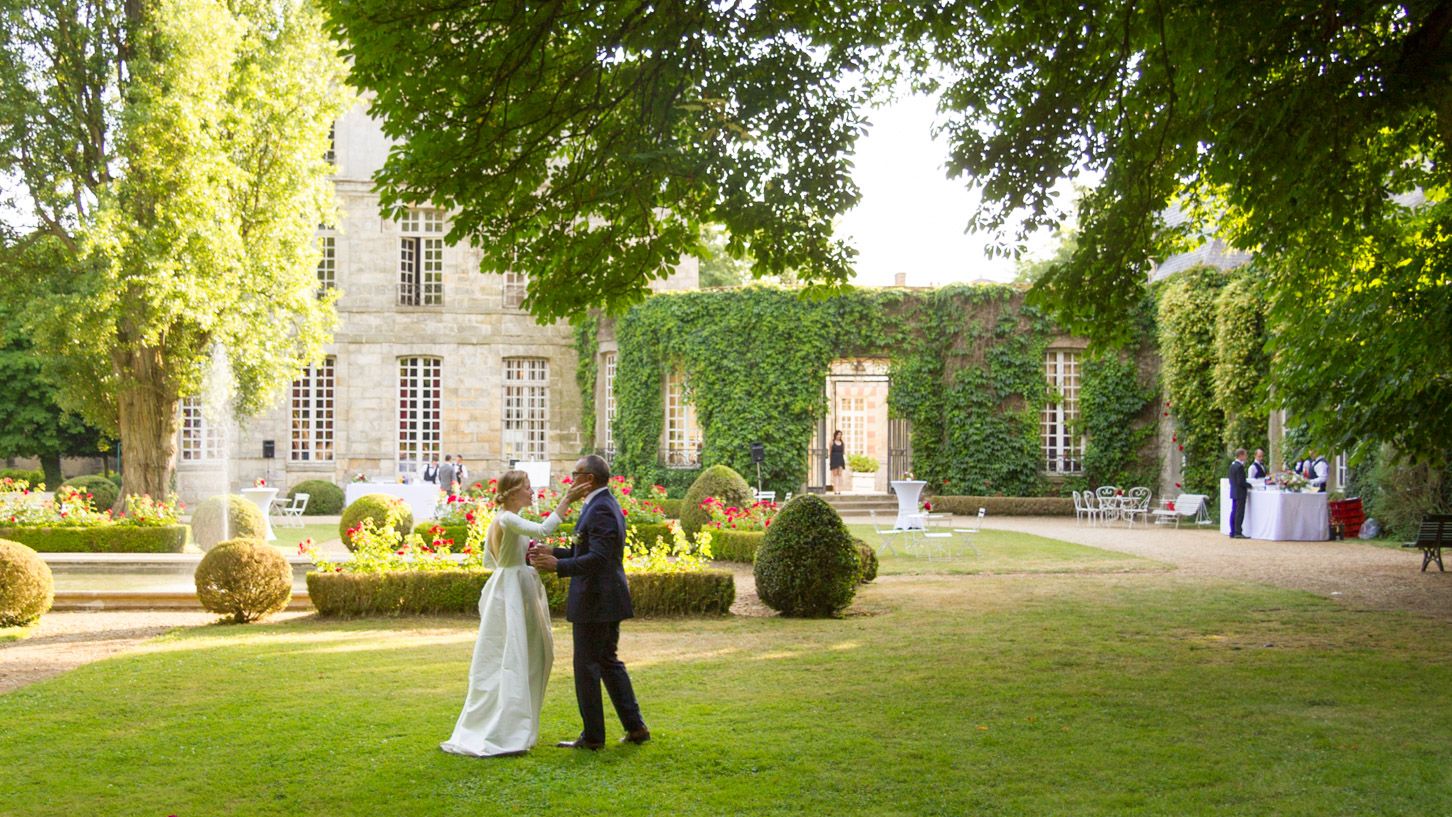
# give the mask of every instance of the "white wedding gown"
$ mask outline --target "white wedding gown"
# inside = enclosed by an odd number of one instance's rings
[[[525,561],[529,538],[542,539],[557,528],[561,520],[552,513],[543,524],[532,522],[508,511],[500,511],[493,521],[486,540],[485,566],[494,572],[481,593],[479,604],[481,623],[470,670],[468,696],[450,739],[440,746],[446,752],[471,756],[487,756],[525,752],[537,743],[541,708],[553,661],[553,645],[547,597],[538,573]]]

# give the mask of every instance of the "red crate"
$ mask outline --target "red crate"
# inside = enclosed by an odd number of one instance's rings
[[[1333,525],[1338,523],[1343,527],[1345,539],[1356,538],[1365,519],[1362,502],[1359,496],[1339,501],[1328,502],[1330,520]]]

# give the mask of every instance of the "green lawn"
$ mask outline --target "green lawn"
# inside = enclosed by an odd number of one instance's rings
[[[273,530],[277,538],[273,545],[282,549],[289,555],[297,553],[298,546],[305,538],[312,538],[317,544],[339,538],[337,523],[328,523],[308,522],[304,516],[304,527],[296,528],[273,521]]]
[[[690,815],[1444,815],[1452,811],[1452,777],[1445,759],[1452,711],[1436,702],[1452,684],[1446,646],[1411,616],[1348,612],[1308,594],[1196,580],[1162,572],[1077,574],[886,576],[863,590],[849,615],[839,620],[742,619],[629,621],[621,646],[656,741],[592,754],[541,747],[522,759],[473,760],[440,753],[462,701],[475,624],[467,618],[329,622],[308,618],[278,625],[194,628],[154,642],[146,652],[110,659],[0,697],[0,810],[6,815],[392,815],[565,814]],[[544,709],[543,741],[576,734],[567,626],[556,626],[556,670]]]
[[[973,535],[957,534],[947,538],[923,539],[917,545],[905,542],[902,534],[883,536],[876,533],[871,525],[848,524],[849,531],[873,547],[879,554],[880,574],[983,573],[1112,572],[1169,570],[1169,565],[1128,555],[1013,531],[985,530]],[[933,551],[924,551],[924,545],[931,547]]]

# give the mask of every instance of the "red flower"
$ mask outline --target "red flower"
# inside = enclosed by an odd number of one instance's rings
[[[475,521],[475,513],[471,511],[465,514],[466,521],[471,523]]]
[[[1175,485],[1176,488],[1181,488],[1182,486],[1180,482],[1176,482]]]
[[[623,487],[621,490],[622,495],[630,495],[632,489],[629,487]]]
[[[624,509],[622,509],[622,515],[624,516],[628,516],[629,512],[628,510]]]
[[[573,479],[570,476],[566,476],[561,479],[561,483],[564,485],[569,485],[573,483]]]
[[[932,511],[932,506],[930,502],[923,502],[923,509],[926,511]]]
[[[1184,450],[1184,446],[1182,444],[1178,446],[1178,450],[1182,451]]]

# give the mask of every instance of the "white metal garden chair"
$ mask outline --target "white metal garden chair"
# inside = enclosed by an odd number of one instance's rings
[[[884,526],[877,514],[876,510],[869,509],[869,514],[874,531],[882,538],[882,552],[892,552],[895,555],[911,555],[910,548],[920,531],[908,529],[901,529],[888,525]],[[893,539],[903,542],[903,552],[899,554],[892,544]]]
[[[291,502],[280,506],[281,516],[291,527],[304,527],[302,517],[305,512],[310,497],[309,493],[298,493],[293,495]]]
[[[1128,524],[1132,526],[1136,518],[1148,521],[1149,507],[1152,495],[1150,489],[1145,487],[1134,487],[1129,490],[1126,498],[1121,507],[1121,512]]]

